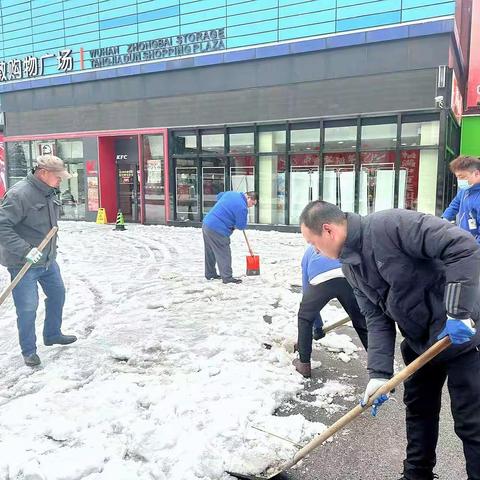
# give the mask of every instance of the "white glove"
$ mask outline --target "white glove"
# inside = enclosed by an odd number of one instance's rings
[[[35,247],[34,247],[27,253],[26,258],[26,259],[29,263],[34,264],[38,262],[42,257],[43,254]]]
[[[374,378],[369,381],[366,387],[366,388],[363,399],[363,404],[365,405],[367,404],[369,399],[377,390],[388,382],[388,379],[380,378]]]

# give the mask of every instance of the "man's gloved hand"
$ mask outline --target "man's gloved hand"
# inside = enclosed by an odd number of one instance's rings
[[[444,329],[440,333],[437,338],[439,340],[444,337],[448,335],[450,339],[453,344],[462,344],[468,342],[475,335],[476,331],[471,325],[471,320],[469,319],[464,320],[456,319],[448,317]]]
[[[35,247],[34,247],[28,253],[27,252],[26,259],[29,263],[34,264],[38,262],[41,258],[43,254]]]
[[[365,390],[363,399],[360,401],[360,405],[363,407],[368,403],[369,399],[377,390],[388,382],[388,379],[380,378],[374,378],[369,381]],[[388,400],[389,396],[388,394],[383,394],[375,400],[372,406],[372,416],[376,416],[378,409],[384,402]]]

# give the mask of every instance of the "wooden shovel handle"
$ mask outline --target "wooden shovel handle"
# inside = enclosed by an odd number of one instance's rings
[[[32,264],[27,261],[13,280],[0,296],[0,305],[2,304],[22,278],[31,266]],[[42,241],[37,248],[41,253],[49,242],[58,231],[58,227],[55,226],[50,230]]]
[[[323,328],[323,331],[325,334],[333,330],[338,327],[347,323],[351,320],[350,317],[345,317],[347,318],[344,318],[335,322],[333,322],[329,324]]]
[[[252,256],[253,258],[254,254],[252,250],[246,234],[245,230],[242,230],[243,232],[246,243],[251,256]]]
[[[359,404],[338,420],[322,433],[317,436],[296,453],[294,457],[283,469],[287,469],[293,466],[319,445],[320,445],[361,414],[366,410],[373,405],[374,400],[384,394],[388,394],[391,390],[395,388],[423,366],[451,345],[451,339],[447,336],[437,342],[411,363],[393,377],[384,385],[375,392],[364,407]]]

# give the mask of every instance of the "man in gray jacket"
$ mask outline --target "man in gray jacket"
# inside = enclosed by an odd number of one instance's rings
[[[409,364],[440,338],[448,335],[454,344],[409,378],[405,383],[404,401],[406,408],[407,451],[402,480],[432,480],[436,457],[442,389],[447,378],[456,433],[463,442],[468,480],[480,480],[480,333],[472,328],[472,319],[476,324],[480,317],[480,248],[473,237],[463,230],[433,216],[407,210],[386,210],[363,217],[353,213],[344,213],[336,206],[320,200],[308,204],[300,218],[302,232],[306,240],[327,257],[339,259],[345,276],[353,288],[360,308],[366,319],[368,331],[368,368],[370,379],[363,398],[364,402],[393,375],[396,323],[404,338],[401,349],[405,363]]]
[[[41,363],[36,351],[35,319],[39,301],[37,283],[40,284],[46,296],[43,335],[44,344],[48,346],[56,344],[66,345],[74,342],[78,339],[73,335],[63,335],[61,331],[63,309],[65,298],[65,288],[56,259],[56,237],[53,238],[41,253],[36,248],[51,229],[57,225],[60,204],[55,195],[62,179],[71,178],[61,159],[52,155],[38,156],[36,168],[23,180],[14,185],[4,196],[0,209],[0,263],[7,267],[13,281],[25,262],[30,262],[32,266],[12,291],[17,315],[17,325],[21,350],[26,365],[35,366]]]

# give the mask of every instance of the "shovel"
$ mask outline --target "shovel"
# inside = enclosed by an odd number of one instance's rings
[[[246,257],[246,275],[251,276],[260,275],[260,257],[255,255],[254,254],[247,237],[245,230],[243,232],[245,239],[250,255]]]
[[[314,438],[296,453],[291,460],[287,462],[282,466],[267,472],[257,475],[249,475],[232,472],[226,472],[239,479],[250,480],[267,480],[271,479],[276,480],[287,479],[285,471],[296,464],[307,455],[373,405],[374,401],[382,395],[388,395],[390,391],[394,389],[427,363],[451,345],[451,339],[447,336],[437,342],[411,363],[393,377],[373,394],[365,406],[358,405],[351,410],[333,424],[325,431]]]
[[[0,296],[0,305],[2,304],[22,278],[31,266],[32,264],[27,261],[13,280]],[[49,242],[51,240],[58,230],[58,227],[53,227],[42,241],[37,248],[41,253]]]

